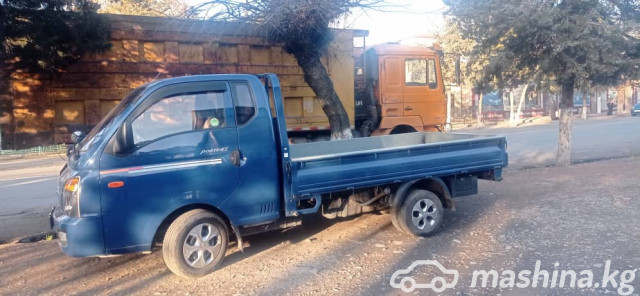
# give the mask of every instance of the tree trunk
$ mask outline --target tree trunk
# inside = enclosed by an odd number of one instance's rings
[[[483,94],[480,94],[478,98],[478,100],[477,125],[478,127],[483,125],[483,110],[482,106],[483,100]]]
[[[586,120],[587,118],[587,108],[586,99],[586,95],[584,92],[582,95],[582,111],[581,118],[582,120]]]
[[[526,93],[528,88],[528,84],[525,84],[521,94],[517,109],[516,116],[512,125],[515,126],[519,123],[520,123],[520,119],[522,110],[523,103],[526,97]]]
[[[322,64],[319,56],[313,57],[306,56],[300,57],[294,54],[298,62],[304,73],[304,80],[312,89],[321,103],[324,112],[328,117],[331,129],[331,140],[344,139],[352,139],[351,127],[348,116],[334,88],[333,83],[328,74],[325,68]]]
[[[510,115],[509,120],[510,124],[513,124],[515,116],[514,111],[514,96],[513,89],[511,89],[509,94],[510,108]]]
[[[569,166],[571,163],[571,131],[573,108],[574,81],[562,83],[562,96],[559,108],[560,108],[559,134],[556,165],[561,166]]]

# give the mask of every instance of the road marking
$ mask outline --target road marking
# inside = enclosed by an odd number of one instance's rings
[[[0,182],[16,181],[21,180],[27,179],[42,178],[57,178],[57,174],[48,174],[46,175],[42,175],[25,177],[21,177],[9,179],[1,179],[0,177]]]
[[[33,159],[25,159],[9,161],[0,161],[0,166],[10,165],[15,164],[25,164],[30,163],[39,164],[37,163],[49,165],[53,163],[54,162],[56,162],[55,166],[59,163],[63,164],[67,161],[58,157],[49,157],[51,158]]]
[[[49,178],[39,179],[35,180],[22,182],[18,183],[4,185],[0,185],[0,188],[4,188],[18,186],[26,185],[30,184],[43,182],[57,179],[57,177],[51,177]]]

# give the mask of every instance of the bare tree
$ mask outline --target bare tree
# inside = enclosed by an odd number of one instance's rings
[[[336,92],[326,69],[321,62],[321,57],[326,51],[333,37],[330,25],[349,13],[354,9],[367,9],[380,7],[382,0],[259,0],[250,1],[213,0],[193,8],[192,14],[200,14],[215,20],[234,21],[251,24],[255,24],[257,29],[264,34],[268,41],[283,44],[285,51],[293,55],[304,72],[304,80],[313,90],[320,101],[324,112],[328,117],[331,128],[331,140],[352,138],[348,116]]]

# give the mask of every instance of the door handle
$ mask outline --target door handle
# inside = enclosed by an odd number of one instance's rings
[[[411,107],[405,107],[404,110],[407,111],[413,111],[413,108]]]
[[[240,167],[243,166],[246,162],[246,158],[242,153],[240,150],[233,150],[230,155],[230,161],[232,165]]]

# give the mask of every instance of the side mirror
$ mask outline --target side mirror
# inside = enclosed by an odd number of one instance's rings
[[[70,137],[71,143],[67,144],[66,150],[66,154],[68,158],[73,157],[77,159],[78,155],[79,146],[80,142],[84,139],[85,135],[82,131],[76,131],[72,133]]]
[[[85,136],[83,132],[79,131],[76,131],[72,133],[71,137],[70,137],[73,144],[77,144],[80,143]]]
[[[134,143],[132,127],[130,122],[124,122],[118,130],[114,136],[113,149],[114,154],[123,154],[131,151],[134,146]]]

